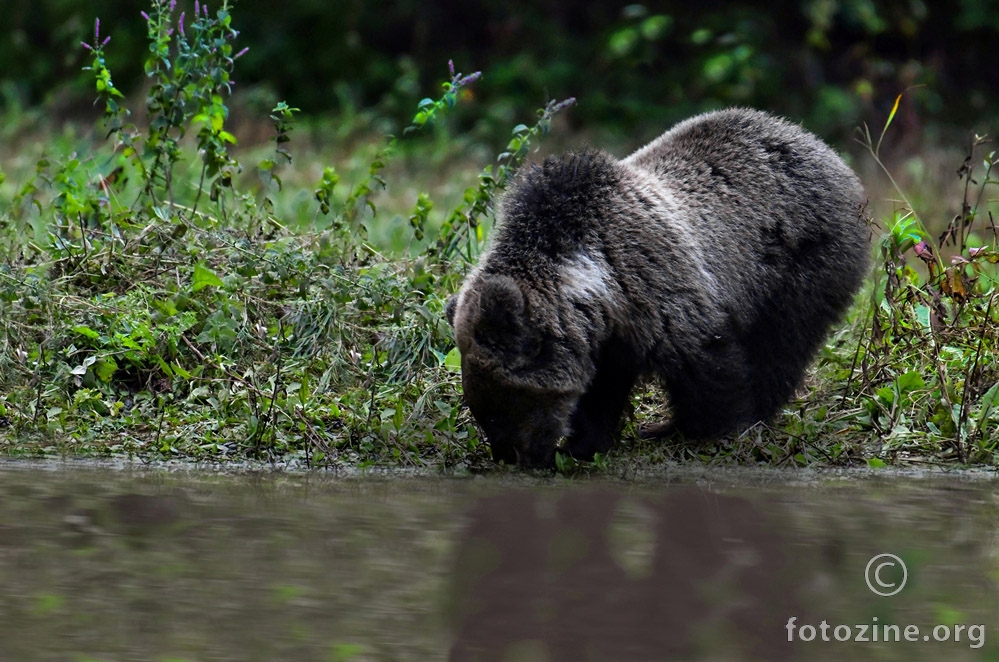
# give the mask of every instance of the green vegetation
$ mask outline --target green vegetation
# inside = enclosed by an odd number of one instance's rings
[[[277,102],[271,110],[269,147],[241,150],[229,119],[231,75],[239,60],[228,2],[214,12],[200,4],[189,14],[155,1],[147,17],[145,115],[134,121],[108,64],[108,42],[97,25],[86,47],[89,75],[104,112],[106,140],[93,143],[70,134],[50,137],[30,162],[12,154],[0,184],[0,453],[21,456],[81,455],[216,460],[262,459],[299,461],[312,466],[387,464],[398,466],[480,466],[489,455],[461,401],[458,362],[443,305],[481,249],[496,196],[569,101],[547,103],[532,125],[517,124],[498,158],[487,157],[467,139],[450,136],[444,120],[479,79],[451,71],[439,98],[418,101],[405,131],[374,143],[343,131],[347,154],[334,165],[313,154],[301,160],[296,147],[297,108]],[[977,140],[961,172],[967,184],[964,204],[941,238],[932,238],[910,204],[888,219],[873,284],[821,355],[803,398],[770,423],[709,446],[637,442],[636,424],[668,416],[657,388],[641,395],[623,436],[623,449],[584,468],[560,458],[560,470],[611,470],[622,456],[645,462],[690,458],[793,464],[870,464],[947,460],[995,463],[999,388],[996,287],[999,240],[989,208],[993,156]],[[635,35],[656,36],[669,25],[645,17]],[[882,137],[864,136],[878,164]],[[618,36],[612,42],[623,53],[638,36]],[[440,179],[461,182],[456,188],[441,187]]]
[[[416,465],[428,460],[450,462],[480,455],[479,440],[461,407],[443,303],[483,241],[481,222],[490,211],[493,197],[566,102],[548,104],[533,127],[518,124],[496,166],[487,166],[444,219],[431,219],[432,199],[420,193],[409,217],[414,243],[413,255],[386,257],[367,240],[367,226],[379,220],[376,193],[387,185],[381,174],[403,139],[391,138],[376,153],[355,185],[343,191],[335,168],[327,165],[315,189],[312,218],[288,223],[273,211],[282,191],[295,110],[281,103],[272,110],[274,150],[257,164],[256,190],[240,190],[236,183],[242,167],[229,150],[237,140],[226,128],[229,77],[233,64],[231,15],[226,4],[212,16],[206,8],[190,20],[158,2],[147,19],[150,47],[146,127],[133,125],[107,65],[99,21],[95,26],[90,70],[105,111],[109,143],[88,156],[73,154],[39,160],[34,174],[14,191],[0,226],[6,247],[0,279],[4,350],[0,362],[0,403],[4,448],[11,453],[119,454],[207,459],[298,456],[311,464],[382,461]],[[478,75],[462,76],[452,70],[440,100],[421,100],[408,134],[441,119]]]
[[[954,215],[939,238],[934,240],[911,205],[894,213],[879,247],[885,273],[867,312],[868,324],[857,352],[864,412],[860,417],[884,443],[883,453],[891,457],[928,454],[945,457],[953,455],[963,461],[995,463],[999,437],[995,423],[999,420],[996,398],[999,393],[999,311],[996,306],[999,253],[999,236],[986,193],[999,182],[993,175],[995,152],[980,153],[986,138],[975,136],[968,148],[967,157],[958,172],[965,187],[960,211]],[[878,164],[880,139],[876,144],[866,132],[866,143]],[[886,130],[899,106],[897,102],[885,126]],[[909,263],[913,260],[923,268],[921,273]]]
[[[789,0],[776,5],[740,0],[705,4],[587,0],[569,5],[531,0],[399,0],[391,3],[240,0],[238,44],[252,47],[240,63],[237,89],[242,101],[264,114],[281,98],[309,113],[334,112],[341,116],[376,106],[380,115],[401,123],[410,118],[413,98],[433,85],[441,65],[451,57],[464,70],[482,69],[489,73],[451,121],[484,137],[508,131],[522,111],[547,97],[581,96],[571,119],[576,126],[642,144],[661,128],[696,112],[725,105],[752,105],[796,118],[824,135],[847,141],[850,128],[884,108],[901,89],[922,85],[906,102],[923,126],[942,121],[963,127],[995,113],[999,78],[994,67],[981,66],[990,60],[999,31],[995,0]],[[74,74],[87,58],[77,47],[97,15],[116,40],[108,62],[124,92],[142,91],[147,46],[134,0],[5,0],[6,39],[0,41],[0,110],[29,112],[42,102],[57,116],[78,117],[90,105],[90,87]],[[193,0],[178,0],[178,10],[193,16]]]

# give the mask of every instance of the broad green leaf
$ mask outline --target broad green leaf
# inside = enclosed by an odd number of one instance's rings
[[[461,370],[461,356],[457,347],[453,347],[445,357],[444,366],[451,371],[458,372]]]
[[[905,393],[925,387],[925,381],[918,371],[911,371],[899,376],[896,380],[899,393]]]
[[[84,325],[77,325],[73,327],[73,331],[90,339],[95,340],[99,339],[99,334],[95,331]]]
[[[202,262],[195,264],[192,286],[192,291],[198,291],[208,286],[217,287],[223,286],[222,280],[210,269]]]
[[[877,397],[885,403],[889,405],[893,404],[895,400],[895,392],[893,388],[885,386],[881,388],[876,391]]]
[[[98,380],[105,383],[109,383],[112,379],[118,367],[117,363],[112,359],[108,358],[104,358],[94,364],[94,374]]]

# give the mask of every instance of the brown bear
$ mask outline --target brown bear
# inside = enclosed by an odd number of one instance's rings
[[[610,449],[635,381],[648,374],[660,377],[668,393],[673,414],[670,428],[693,439],[716,437],[769,418],[793,396],[811,359],[833,323],[840,319],[865,277],[869,260],[869,230],[862,213],[866,198],[858,178],[831,148],[801,127],[765,112],[732,108],[689,118],[622,161],[594,149],[546,159],[542,165],[525,168],[504,196],[488,248],[447,308],[461,357],[463,395],[498,461],[530,466],[551,466],[559,439],[567,438],[561,451],[583,460]]]

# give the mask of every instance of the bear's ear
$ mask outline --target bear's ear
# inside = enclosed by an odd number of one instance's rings
[[[474,318],[474,338],[476,343],[491,349],[511,349],[523,346],[527,339],[526,310],[526,302],[523,292],[514,280],[506,276],[491,276],[483,279],[478,288],[478,310]]]
[[[445,308],[446,318],[453,329],[454,324],[454,320],[458,299],[458,295],[452,295],[447,300]]]

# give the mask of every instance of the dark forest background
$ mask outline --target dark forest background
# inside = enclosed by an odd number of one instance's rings
[[[834,139],[868,118],[883,118],[899,92],[914,87],[905,95],[908,122],[974,128],[995,118],[999,76],[995,55],[999,37],[999,0],[781,0],[765,3],[719,1],[628,3],[624,2],[547,0],[457,0],[374,2],[367,0],[238,0],[233,23],[241,33],[236,47],[250,47],[235,70],[240,100],[268,111],[275,100],[285,100],[308,115],[348,113],[364,107],[401,121],[409,117],[415,99],[434,94],[451,58],[460,71],[484,71],[469,103],[460,104],[458,120],[507,130],[514,110],[539,107],[548,98],[578,97],[568,121],[644,140],[679,118],[710,107],[735,104],[756,106],[783,113]],[[42,105],[55,119],[95,115],[91,78],[79,71],[89,56],[79,44],[92,38],[95,17],[102,19],[101,34],[113,37],[106,53],[118,86],[128,92],[140,89],[146,40],[141,11],[148,3],[131,0],[4,0],[5,39],[0,39],[0,105],[9,111]]]

